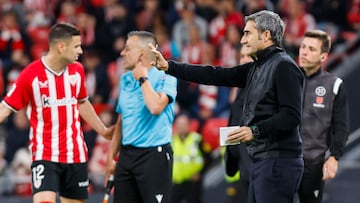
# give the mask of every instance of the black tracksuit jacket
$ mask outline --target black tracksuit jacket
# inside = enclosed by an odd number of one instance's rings
[[[286,54],[284,50],[275,46],[271,46],[263,50],[257,52],[254,62],[229,68],[224,68],[206,65],[193,65],[169,61],[169,68],[167,73],[181,79],[203,84],[223,86],[231,86],[243,88],[244,97],[244,103],[239,108],[242,114],[239,126],[256,126],[259,130],[259,134],[254,136],[253,140],[246,145],[250,156],[254,161],[269,158],[277,158],[281,157],[288,158],[302,157],[302,146],[299,131],[299,127],[302,111],[302,101],[304,81],[304,75],[290,56]]]

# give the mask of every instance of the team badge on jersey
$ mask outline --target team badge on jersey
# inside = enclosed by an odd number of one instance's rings
[[[314,107],[323,108],[325,107],[324,102],[324,97],[326,93],[326,89],[322,86],[317,86],[319,87],[316,87],[315,91],[316,99],[314,104],[313,105]]]
[[[69,75],[69,81],[71,85],[75,85],[77,82],[77,76],[75,75]]]

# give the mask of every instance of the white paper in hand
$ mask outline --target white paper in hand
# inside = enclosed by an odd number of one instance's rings
[[[228,136],[230,132],[238,128],[240,128],[240,126],[230,126],[228,127],[221,127],[219,128],[219,132],[220,146],[222,146],[238,144],[241,142],[239,141],[240,142],[227,143],[226,141]]]

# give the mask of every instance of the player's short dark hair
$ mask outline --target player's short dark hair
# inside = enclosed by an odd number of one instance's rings
[[[48,39],[50,44],[60,40],[66,40],[70,39],[74,36],[80,36],[80,30],[73,25],[69,23],[58,23],[54,25],[53,25],[50,30]]]

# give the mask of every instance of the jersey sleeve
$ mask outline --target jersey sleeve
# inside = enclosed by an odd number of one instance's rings
[[[7,93],[4,99],[5,104],[14,111],[17,111],[21,109],[26,106],[29,102],[30,95],[33,91],[31,89],[31,84],[27,84],[29,83],[29,78],[30,78],[27,71],[23,71],[19,76],[11,88]]]
[[[169,103],[174,102],[176,98],[177,92],[177,79],[174,77],[164,73],[165,74],[161,76],[161,81],[160,85],[156,87],[155,91],[158,92],[162,92],[168,95],[169,99],[170,99]]]

